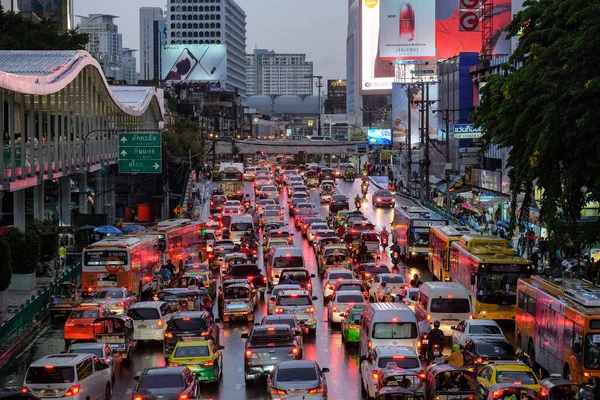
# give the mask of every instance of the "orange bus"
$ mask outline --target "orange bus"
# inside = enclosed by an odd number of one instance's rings
[[[166,264],[168,259],[181,268],[184,261],[187,257],[191,255],[194,262],[200,262],[200,243],[203,229],[206,227],[206,223],[193,221],[189,219],[171,219],[160,222],[155,226],[144,232],[144,234],[153,235],[157,235],[160,252],[160,259],[161,265]]]
[[[393,239],[400,247],[400,255],[407,261],[411,258],[424,257],[428,256],[429,247],[430,227],[443,226],[448,225],[448,220],[438,217],[429,210],[421,207],[411,207],[403,206],[399,208],[395,208],[392,229],[392,235]]]
[[[138,236],[128,236],[109,238],[94,243],[83,250],[82,259],[82,287],[83,295],[87,297],[95,295],[98,290],[107,287],[124,287],[137,294],[140,300],[143,292],[150,289],[154,273],[159,267],[159,257],[158,238],[153,235],[142,235]]]
[[[600,287],[575,279],[561,281],[553,281],[540,276],[532,276],[527,279],[519,279],[517,287],[518,305],[516,313],[516,335],[517,345],[529,354],[533,362],[539,365],[551,374],[556,373],[580,383],[585,383],[590,376],[600,376]]]
[[[471,229],[459,226],[439,226],[430,228],[428,263],[429,268],[434,278],[440,281],[451,281],[449,269],[449,252],[452,242],[457,241],[464,235],[474,233]]]

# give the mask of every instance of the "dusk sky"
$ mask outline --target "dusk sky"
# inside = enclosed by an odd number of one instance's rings
[[[314,75],[323,75],[325,79],[334,79],[345,78],[346,66],[347,0],[236,0],[245,11],[247,16],[247,52],[251,52],[255,47],[289,53],[307,53],[307,61],[314,61]],[[166,0],[75,0],[75,15],[84,15],[96,13],[110,14],[120,16],[116,21],[123,36],[123,46],[139,50],[139,7],[166,7]]]

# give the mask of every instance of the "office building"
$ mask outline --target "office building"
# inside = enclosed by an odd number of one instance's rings
[[[299,54],[277,53],[275,51],[262,49],[255,49],[253,54],[246,54],[246,87],[247,95],[281,95],[290,96],[313,95],[312,85],[313,63],[306,60],[306,54]]]
[[[225,90],[232,91],[237,90],[239,95],[244,99],[246,95],[246,68],[245,58],[246,36],[246,15],[243,9],[233,0],[168,0],[167,7],[167,39],[169,44],[227,44],[227,79],[225,83]]]
[[[135,53],[137,50],[127,48],[123,48],[121,55],[121,73],[119,78],[123,81],[130,85],[136,85],[138,81],[139,77],[137,70],[136,60]]]
[[[63,32],[74,28],[73,0],[0,0],[0,4],[5,11],[12,11],[21,14],[24,18],[29,19],[35,22],[39,22],[43,19],[51,19],[59,22],[59,30]]]
[[[119,17],[113,15],[103,14],[90,14],[88,17],[80,16],[81,22],[78,26],[78,32],[89,34],[89,41],[85,49],[99,62],[103,69],[106,78],[110,80],[122,80],[122,70],[121,60],[123,48],[122,45],[122,36],[118,31],[118,26],[114,23],[114,19]]]
[[[347,81],[343,79],[339,79],[335,80],[327,80],[327,98],[324,103],[325,109],[325,114],[346,114],[347,98]]]
[[[163,14],[163,9],[159,7],[140,7],[140,14],[140,79],[146,81],[151,81],[155,79],[160,79],[160,57],[163,37],[166,40],[166,19]]]

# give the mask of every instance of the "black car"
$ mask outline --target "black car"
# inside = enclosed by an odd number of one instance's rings
[[[234,264],[229,266],[223,273],[223,280],[232,279],[246,279],[259,291],[264,291],[266,288],[266,283],[267,279],[261,272],[259,268],[256,264]]]
[[[280,273],[279,282],[284,283],[288,277],[295,284],[300,285],[302,289],[309,291],[312,295],[312,285],[311,278],[315,278],[315,274],[310,274],[306,269],[300,268],[293,268],[291,269],[283,269]]]
[[[215,213],[222,212],[226,202],[227,202],[227,197],[223,195],[212,195],[210,198],[210,211],[211,213]]]
[[[217,323],[220,321],[214,319],[211,313],[207,311],[185,311],[175,313],[171,319],[167,323],[166,331],[164,335],[163,348],[165,359],[169,358],[177,343],[185,338],[194,337],[201,339],[212,340],[218,347],[219,343],[219,336],[220,329]]]
[[[331,180],[335,181],[335,173],[333,169],[329,168],[322,168],[320,172],[320,179],[321,181],[326,180]]]
[[[515,360],[515,350],[512,344],[507,339],[496,339],[474,338],[467,341],[462,351],[464,360],[464,367],[480,367],[488,361],[500,361]]]
[[[349,208],[349,201],[347,197],[343,194],[337,194],[332,196],[329,208],[330,212],[335,212],[343,210],[348,210]]]
[[[162,400],[196,399],[200,393],[199,384],[191,370],[187,367],[183,366],[172,366],[168,367],[158,367],[145,369],[142,374],[134,378],[137,382],[131,396],[132,399],[138,399],[147,400],[160,398]]]

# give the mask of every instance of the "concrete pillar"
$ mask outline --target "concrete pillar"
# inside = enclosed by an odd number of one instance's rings
[[[60,226],[72,226],[71,203],[71,186],[70,179],[67,175],[66,177],[60,177],[59,180],[60,191],[59,202],[59,210]]]
[[[26,194],[25,189],[14,191],[13,196],[13,201],[14,223],[14,227],[18,229],[22,232],[25,232],[25,210]]]
[[[43,221],[45,217],[44,214],[44,180],[40,184],[33,187],[33,199],[34,217],[36,220]]]
[[[102,169],[95,171],[95,197],[94,202],[95,214],[104,214],[104,192],[103,194],[104,188],[104,181],[102,175]]]
[[[111,225],[115,225],[116,221],[116,189],[115,178],[112,176],[108,177],[110,188],[109,194],[110,196],[110,206],[108,210],[108,214],[109,224]]]
[[[89,214],[88,207],[88,196],[87,192],[88,188],[87,177],[87,173],[81,173],[83,174],[78,174],[79,184],[79,196],[78,200],[79,204],[79,212],[82,214]]]

